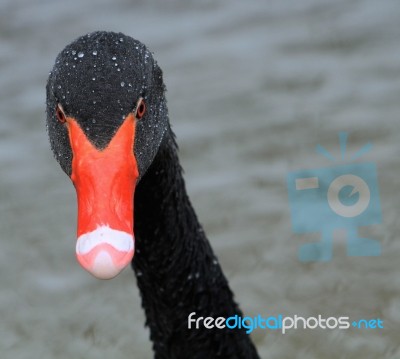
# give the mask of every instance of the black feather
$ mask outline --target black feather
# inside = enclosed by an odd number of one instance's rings
[[[214,329],[188,329],[187,318],[192,311],[198,316],[228,317],[242,314],[234,300],[232,292],[192,207],[186,191],[174,136],[170,128],[161,70],[146,47],[138,41],[121,34],[105,32],[96,32],[79,38],[63,50],[58,56],[47,85],[47,124],[52,149],[63,170],[70,176],[72,155],[67,132],[64,125],[57,121],[55,111],[57,104],[61,104],[67,115],[75,118],[91,142],[100,149],[105,148],[122,123],[125,116],[132,111],[139,97],[144,97],[147,105],[146,115],[136,124],[134,153],[138,163],[140,179],[136,189],[134,205],[136,252],[132,265],[136,274],[156,359],[210,359],[214,358],[239,359],[254,359],[258,357],[255,347],[244,330]]]

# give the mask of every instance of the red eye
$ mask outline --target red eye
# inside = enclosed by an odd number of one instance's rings
[[[62,107],[59,103],[56,108],[56,116],[59,122],[63,124],[66,122],[66,116]]]
[[[145,102],[143,98],[139,98],[139,99],[136,106],[135,114],[135,118],[139,120],[144,116],[146,110],[146,106]]]

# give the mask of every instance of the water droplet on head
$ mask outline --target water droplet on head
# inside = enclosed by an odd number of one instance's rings
[[[97,51],[96,50],[91,53],[95,56],[97,55]]]
[[[94,119],[92,119],[92,123],[95,124],[96,122],[96,120]]]
[[[71,55],[73,55],[77,54],[76,53],[75,49],[74,51],[73,49],[71,53],[73,54]]]
[[[112,59],[113,60],[115,61],[116,60],[116,56],[113,56]]]
[[[61,89],[61,85],[58,85],[57,88],[60,89]]]
[[[83,58],[84,57],[84,53],[83,52],[79,52],[78,55],[79,58]]]
[[[120,38],[119,41],[122,42],[123,42],[123,38]]]
[[[126,85],[124,84],[126,83],[122,82],[120,83],[121,87],[124,87]]]
[[[93,77],[92,80],[95,81],[96,79],[97,78]]]

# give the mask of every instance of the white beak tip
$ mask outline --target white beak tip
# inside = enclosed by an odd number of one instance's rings
[[[80,236],[77,241],[76,252],[77,259],[81,266],[95,277],[99,279],[111,279],[118,275],[132,260],[134,252],[134,240],[133,236],[127,233],[111,229],[105,226],[99,228],[92,232]]]

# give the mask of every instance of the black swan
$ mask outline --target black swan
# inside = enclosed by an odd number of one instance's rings
[[[244,329],[213,328],[208,330],[203,326],[188,328],[188,315],[194,312],[196,317],[219,317],[242,316],[227,282],[193,209],[187,194],[177,153],[177,145],[169,123],[162,72],[152,55],[142,43],[120,33],[106,32],[95,32],[79,38],[65,48],[58,56],[47,83],[47,127],[52,150],[63,171],[70,177],[76,189],[78,205],[78,221],[76,253],[79,263],[96,277],[106,279],[114,277],[131,262],[137,278],[156,359],[188,358],[258,358],[257,351]]]

